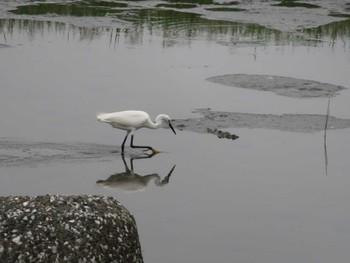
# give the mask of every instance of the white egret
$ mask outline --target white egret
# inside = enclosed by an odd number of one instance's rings
[[[98,115],[97,118],[99,121],[104,122],[110,124],[114,128],[125,130],[127,133],[125,137],[121,147],[124,153],[124,146],[129,134],[131,134],[131,139],[130,146],[133,148],[142,148],[151,150],[154,154],[159,152],[151,146],[137,146],[133,145],[134,133],[137,129],[144,128],[156,129],[162,126],[163,123],[167,124],[176,135],[176,133],[171,123],[171,120],[169,116],[165,114],[159,114],[156,118],[156,123],[152,122],[152,121],[147,113],[143,111],[128,110],[124,111],[109,113],[103,113]]]

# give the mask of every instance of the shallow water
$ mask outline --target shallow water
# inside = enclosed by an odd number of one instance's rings
[[[326,21],[340,19],[324,15],[325,9],[310,10],[310,23],[318,28],[297,31],[294,24],[288,23],[282,26],[276,22],[270,29],[254,24],[231,23],[231,15],[204,11],[212,5],[193,7],[195,13],[179,15],[179,11],[153,10],[156,1],[127,2],[129,7],[106,7],[124,10],[122,16],[117,12],[108,15],[80,16],[73,14],[15,14],[7,11],[16,7],[13,3],[1,4],[0,37],[1,123],[0,146],[0,195],[77,194],[111,194],[130,210],[137,222],[145,262],[348,262],[350,241],[348,227],[350,212],[347,207],[349,196],[349,129],[347,125],[328,130],[325,142],[323,131],[328,98],[305,98],[280,96],[272,92],[227,86],[207,81],[210,77],[239,73],[255,75],[284,76],[346,87],[331,99],[331,115],[347,124],[350,118],[349,101],[350,27],[347,21],[321,26]],[[184,129],[174,136],[169,129],[141,130],[135,135],[135,143],[150,144],[163,152],[151,158],[133,160],[135,179],[127,186],[103,186],[96,182],[127,170],[119,152],[124,133],[96,121],[96,113],[142,108],[153,117],[160,113],[166,113],[179,122],[192,120],[204,123],[200,128]],[[217,128],[240,137],[235,140],[219,139],[204,128]],[[258,21],[268,9],[268,1],[255,3],[251,8],[262,11],[256,16]],[[347,12],[346,5],[339,1],[324,4],[339,12]],[[139,157],[143,154],[128,149],[124,162],[131,168],[130,159]],[[277,8],[277,14],[267,19],[265,25],[289,10]],[[251,14],[239,14],[238,20],[251,20]],[[175,166],[168,183],[159,184]],[[229,17],[225,22],[213,20],[222,16]],[[235,117],[240,119],[239,126],[231,125]],[[140,180],[144,175],[154,175],[148,180]],[[307,115],[310,126],[301,121]]]

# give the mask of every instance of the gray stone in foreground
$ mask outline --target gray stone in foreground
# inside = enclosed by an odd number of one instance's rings
[[[0,262],[113,262],[124,263],[143,262],[136,224],[134,219],[127,209],[111,197],[86,195],[78,196],[44,195],[35,197],[23,196],[0,197]]]

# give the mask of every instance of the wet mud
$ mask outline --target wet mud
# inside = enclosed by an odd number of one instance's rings
[[[232,74],[230,75],[224,75],[216,76],[206,79],[209,81],[220,84],[235,87],[251,89],[262,91],[269,91],[274,93],[278,95],[297,98],[310,98],[329,97],[333,97],[339,94],[339,92],[347,88],[341,86],[310,80],[298,79],[290,77],[263,75],[237,74]]]
[[[40,164],[44,164],[52,162],[77,162],[95,160],[109,160],[115,151],[120,147],[95,144],[71,143],[54,143],[14,140],[0,139],[0,167],[3,166],[35,166]]]
[[[309,133],[322,131],[325,129],[326,117],[325,115],[306,114],[285,114],[281,115],[265,114],[256,114],[248,113],[230,112],[216,111],[209,109],[199,109],[194,112],[199,113],[203,117],[179,120],[175,120],[174,123],[177,129],[201,133],[209,133],[218,135],[218,131],[222,129],[237,128],[266,129],[293,132]],[[350,128],[350,119],[342,119],[331,116],[329,116],[328,123],[328,129],[343,129]],[[228,138],[232,140],[232,135],[228,136]]]

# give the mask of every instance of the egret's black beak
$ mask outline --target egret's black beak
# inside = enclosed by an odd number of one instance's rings
[[[169,124],[169,126],[174,133],[175,134],[176,134],[175,130],[172,125],[170,121],[168,122]]]

